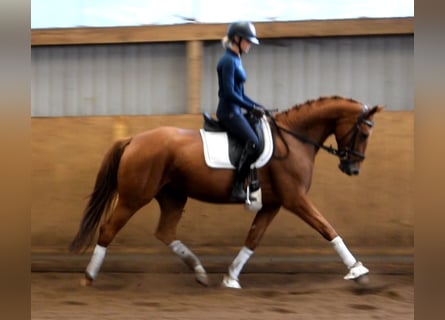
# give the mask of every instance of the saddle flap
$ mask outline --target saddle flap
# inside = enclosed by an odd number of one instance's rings
[[[204,128],[200,129],[200,133],[203,141],[204,156],[206,163],[209,167],[216,168],[234,169],[243,148],[236,140],[228,135],[226,131],[221,131],[222,128],[217,121],[211,118],[208,114],[204,114]],[[266,116],[263,116],[257,123],[254,128],[258,135],[261,142],[260,147],[261,152],[259,156],[253,164],[257,168],[264,166],[271,158],[273,151],[273,142],[272,133],[268,122]],[[211,128],[210,130],[205,129],[206,124],[210,124]],[[219,125],[216,127],[214,125],[215,123]]]

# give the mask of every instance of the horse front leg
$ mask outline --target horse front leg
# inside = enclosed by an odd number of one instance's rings
[[[303,196],[296,197],[289,203],[284,205],[287,209],[296,214],[303,220],[316,230],[327,240],[331,243],[334,249],[348,269],[349,271],[344,278],[347,280],[354,280],[359,283],[365,283],[369,281],[367,275],[369,271],[361,262],[356,260],[356,259],[349,250],[342,239],[331,225],[304,194]]]
[[[280,207],[281,206],[270,206],[266,207],[263,207],[256,215],[252,223],[243,247],[241,249],[231,264],[228,269],[228,274],[224,275],[222,282],[222,287],[241,289],[241,286],[239,282],[239,276],[245,264],[252,255],[255,249],[259,244],[267,228],[278,212]]]

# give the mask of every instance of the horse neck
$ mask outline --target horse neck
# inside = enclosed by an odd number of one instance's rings
[[[351,104],[358,105],[358,102],[338,97],[333,98],[321,98],[318,100],[306,102],[305,104],[299,105],[277,115],[276,120],[292,131],[301,135],[313,141],[321,144],[332,134],[334,134],[337,123],[349,113],[353,110],[359,109]]]

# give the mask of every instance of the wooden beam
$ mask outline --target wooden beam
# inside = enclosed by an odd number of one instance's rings
[[[31,46],[56,45],[116,44],[121,43],[173,42],[220,40],[225,34],[228,24],[198,24],[159,25],[127,27],[110,27],[39,29],[31,29]],[[291,21],[285,22],[255,22],[258,36],[261,39],[312,37],[351,36],[381,35],[414,34],[414,17],[406,18],[372,18],[332,20]]]
[[[340,20],[312,21],[262,23],[257,24],[257,33],[260,38],[284,38],[307,37],[347,36],[391,35],[398,34],[414,34],[414,21],[410,18],[403,18],[399,19],[362,19]]]
[[[186,46],[187,62],[187,103],[188,113],[195,114],[201,112],[201,96],[202,62],[203,48],[202,41],[196,40],[188,41]]]

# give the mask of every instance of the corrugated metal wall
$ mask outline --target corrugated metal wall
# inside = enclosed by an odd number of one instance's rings
[[[184,43],[163,43],[159,44],[39,47],[32,47],[32,116],[122,115],[187,113],[186,54]],[[371,37],[346,37],[264,40],[259,47],[253,47],[248,55],[242,58],[248,77],[246,92],[250,97],[267,106],[285,109],[297,103],[325,95],[337,94],[356,99],[368,104],[386,104],[388,110],[414,110],[414,41],[413,36],[375,36]],[[219,42],[208,42],[204,44],[202,86],[202,111],[215,112],[217,100],[216,64],[223,50]]]
[[[187,88],[186,83],[186,60],[185,45],[181,43],[171,43],[167,44],[117,45],[33,47],[31,52],[32,60],[32,91],[31,95],[32,116],[68,116],[91,115],[124,115],[179,113],[185,113],[187,108],[186,103]]]

